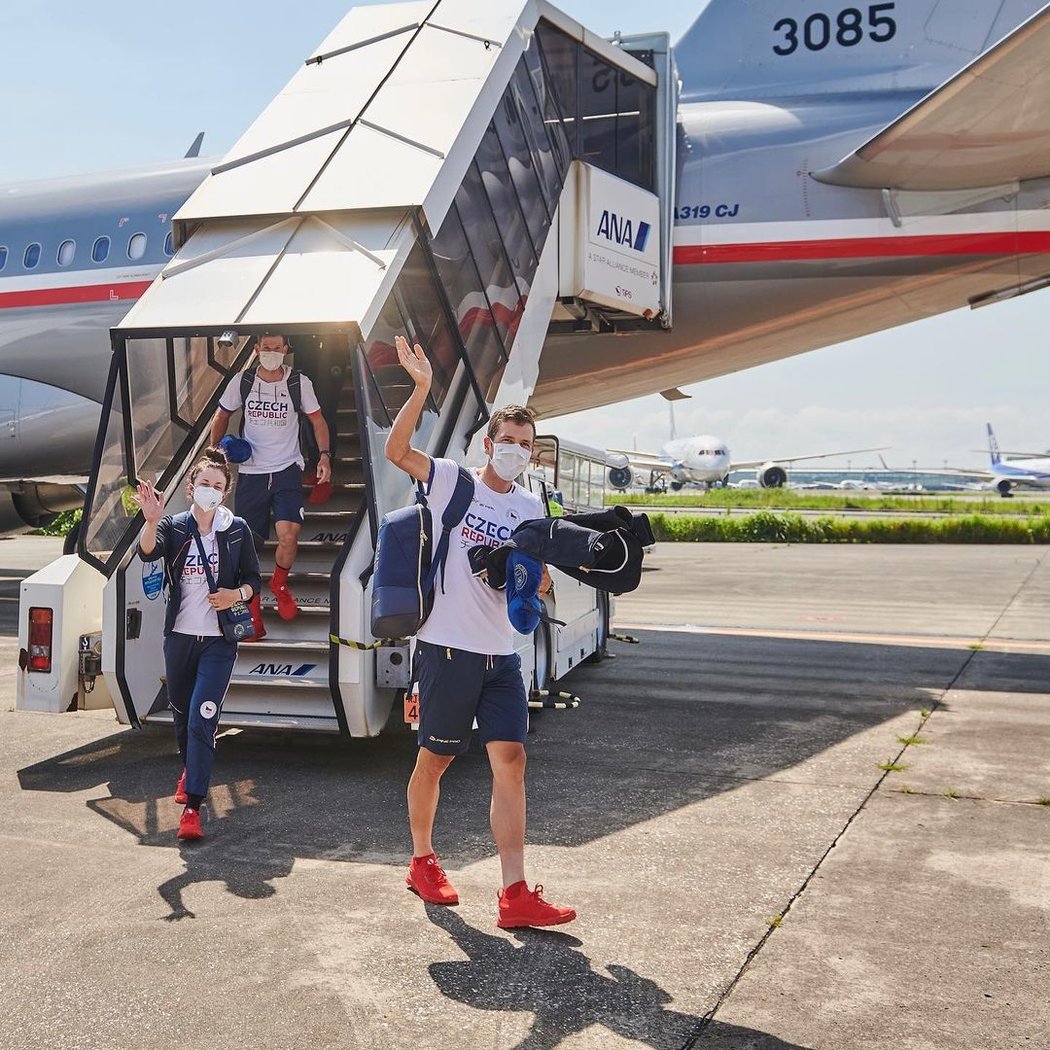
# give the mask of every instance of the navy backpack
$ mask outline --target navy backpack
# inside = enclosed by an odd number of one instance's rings
[[[461,466],[454,490],[441,520],[441,535],[434,544],[435,526],[421,484],[417,484],[416,504],[385,514],[379,526],[375,553],[371,613],[371,633],[379,640],[414,636],[425,622],[433,606],[437,576],[440,569],[443,585],[445,560],[448,552],[450,533],[465,517],[475,493],[473,476]]]

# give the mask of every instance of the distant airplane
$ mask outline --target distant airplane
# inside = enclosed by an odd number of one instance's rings
[[[1004,498],[1010,496],[1013,488],[1018,487],[1046,489],[1050,488],[1050,456],[1042,456],[1018,454],[1018,458],[1003,458],[991,424],[987,423],[987,429],[991,467],[990,476],[995,487]]]
[[[709,488],[717,484],[725,486],[732,471],[755,469],[757,484],[763,488],[780,488],[788,481],[788,467],[797,462],[878,451],[887,447],[855,449],[751,461],[733,461],[728,447],[722,439],[712,435],[701,435],[667,442],[659,454],[609,450],[609,483],[613,489],[624,490],[634,482],[636,473],[648,473],[647,490],[659,490],[664,479],[674,492],[689,484]]]
[[[765,488],[779,488],[786,484],[788,477],[787,465],[797,462],[870,452],[880,452],[889,446],[838,451],[751,461],[733,461],[728,447],[722,439],[713,435],[699,435],[681,439],[677,438],[673,403],[690,396],[675,388],[660,393],[669,402],[670,424],[670,440],[663,445],[660,454],[614,449],[608,450],[609,484],[613,489],[624,490],[634,483],[636,473],[649,474],[647,491],[656,491],[667,485],[675,492],[689,484],[709,488],[717,484],[725,486],[732,471],[755,469],[758,486]]]

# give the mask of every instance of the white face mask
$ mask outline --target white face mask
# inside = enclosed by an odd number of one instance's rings
[[[222,501],[223,495],[218,489],[209,486],[201,485],[196,485],[193,490],[193,501],[202,511],[209,512],[215,510]]]
[[[511,443],[498,443],[493,445],[493,453],[491,459],[493,470],[503,481],[512,481],[519,476],[529,463],[532,454],[530,450],[520,445]]]
[[[284,357],[284,351],[279,351],[263,350],[258,353],[258,360],[262,368],[268,371],[274,371],[278,369],[282,366]]]

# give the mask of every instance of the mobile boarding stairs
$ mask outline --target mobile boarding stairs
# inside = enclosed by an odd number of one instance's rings
[[[670,325],[670,256],[674,194],[676,78],[666,35],[607,43],[544,2],[443,0],[352,9],[173,218],[176,255],[112,334],[113,358],[79,542],[79,557],[102,573],[102,670],[120,721],[136,726],[170,718],[164,693],[162,643],[165,598],[159,564],[143,564],[135,552],[143,521],[128,497],[144,478],[164,493],[169,514],[186,508],[187,473],[205,446],[219,397],[229,378],[254,360],[254,335],[286,333],[297,365],[312,376],[334,436],[334,497],[322,506],[307,503],[299,552],[289,583],[302,611],[292,622],[278,619],[264,585],[265,640],[241,646],[223,712],[224,725],[302,727],[370,737],[384,728],[397,689],[408,684],[408,643],[369,649],[370,568],[380,516],[412,499],[410,480],[383,458],[386,434],[411,388],[392,347],[396,333],[423,344],[435,368],[432,394],[413,443],[436,457],[467,458],[494,404],[528,403],[549,328],[615,331]],[[50,690],[69,698],[69,686],[29,673],[19,702],[32,707]],[[273,540],[260,553],[264,581],[272,569]]]

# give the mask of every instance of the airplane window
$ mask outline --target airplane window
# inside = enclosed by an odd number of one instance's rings
[[[146,250],[147,238],[146,234],[140,232],[134,234],[129,240],[127,250],[128,257],[133,260],[141,259],[144,255]]]
[[[23,260],[25,269],[33,269],[38,265],[41,253],[41,246],[38,242],[28,245],[25,251]]]
[[[60,266],[67,266],[71,264],[75,255],[75,243],[72,239],[67,239],[60,244],[57,254],[57,261]]]
[[[95,263],[102,263],[107,259],[110,247],[110,239],[105,236],[100,236],[94,243],[92,250],[92,258]]]
[[[6,266],[8,255],[8,249],[5,247],[0,247],[0,271],[2,271]]]
[[[174,255],[173,242],[173,234],[169,231],[165,238],[163,249],[166,256],[170,257]]]

